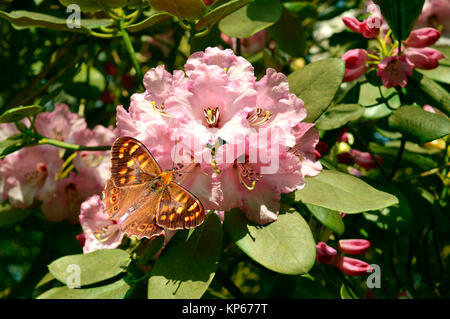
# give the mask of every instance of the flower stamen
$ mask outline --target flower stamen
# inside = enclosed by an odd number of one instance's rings
[[[204,114],[207,124],[211,127],[216,127],[218,123],[219,119],[220,112],[218,107],[214,108],[216,109],[211,109],[209,106],[208,108],[204,110]]]
[[[241,184],[242,185],[249,190],[254,190],[255,187],[257,182],[262,178],[262,175],[259,175],[255,170],[244,163],[238,163],[237,166],[239,171],[238,174],[239,180]]]
[[[273,114],[270,111],[266,110],[263,114],[263,112],[261,108],[257,108],[255,111],[247,116],[247,120],[248,120],[251,126],[257,126],[262,124],[266,122],[271,118]]]
[[[160,105],[161,106],[156,105],[156,103],[157,102],[153,101],[151,103],[155,111],[159,112],[161,115],[165,116],[170,117],[170,115],[166,113],[164,104]]]

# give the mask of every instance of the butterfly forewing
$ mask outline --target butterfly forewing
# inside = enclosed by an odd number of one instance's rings
[[[120,137],[114,142],[111,152],[111,178],[107,182],[103,194],[103,202],[105,206],[105,211],[111,219],[118,221],[122,231],[130,237],[135,235],[138,239],[149,238],[162,234],[164,228],[173,229],[194,228],[203,222],[205,215],[204,209],[201,203],[195,196],[172,180],[173,171],[162,172],[161,168],[144,145],[136,139],[129,137]]]
[[[193,195],[181,186],[172,181],[164,190],[163,195],[162,193],[157,217],[157,224],[163,228],[172,229],[177,229],[192,228],[199,225],[204,221],[205,213],[203,206],[199,200]]]
[[[114,143],[111,150],[111,178],[115,186],[119,187],[123,187],[147,183],[157,176],[161,174],[162,171],[158,164],[144,145],[136,139],[129,137],[119,137]]]

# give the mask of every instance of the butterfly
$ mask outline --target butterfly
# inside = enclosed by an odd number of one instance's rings
[[[176,170],[172,169],[163,171],[144,144],[131,137],[118,137],[111,148],[111,177],[107,182],[103,194],[103,200],[105,211],[112,220],[119,221],[121,230],[130,237],[134,236],[138,239],[151,238],[162,234],[164,228],[172,230],[198,227],[204,221],[205,211],[200,200],[183,187],[174,181]]]

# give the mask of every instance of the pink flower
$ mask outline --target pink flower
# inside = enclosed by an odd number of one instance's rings
[[[401,55],[396,55],[385,57],[378,65],[377,76],[381,76],[383,85],[387,88],[398,86],[404,87],[407,83],[407,75],[411,76],[413,71],[414,66],[405,56]]]
[[[374,38],[378,36],[380,29],[381,24],[378,17],[374,16],[359,22],[356,18],[352,17],[343,17],[343,21],[346,26],[354,32],[361,34],[366,38]]]
[[[408,47],[405,54],[407,56],[408,60],[412,62],[416,68],[423,69],[433,69],[439,66],[439,60],[444,58],[444,55],[439,51],[435,49],[431,48],[416,48]]]
[[[374,159],[371,154],[367,152],[363,152],[353,149],[349,151],[349,152],[356,164],[366,169],[370,169],[377,168],[377,163]],[[381,157],[377,155],[375,155],[376,159],[383,165],[383,161]]]
[[[58,150],[54,147],[46,145],[42,145],[22,149],[5,157],[1,162],[0,167],[0,176],[2,180],[3,196],[4,199],[9,199],[10,204],[15,207],[20,209],[28,207],[32,205],[35,198],[44,201],[55,191],[56,186],[55,177],[62,165],[62,161],[58,155]]]
[[[339,240],[338,245],[338,249],[342,252],[346,254],[353,255],[359,255],[363,254],[369,250],[370,248],[370,243],[368,240],[360,239],[347,239],[343,240]]]
[[[345,74],[343,80],[345,82],[352,81],[358,78],[363,75],[367,71],[367,67],[366,62],[368,59],[367,51],[362,49],[353,49],[348,51],[343,55],[341,59],[345,62]]]
[[[173,166],[172,151],[176,151],[176,160],[184,165],[182,172],[190,171],[178,181],[200,198],[206,209],[214,209],[220,212],[236,207],[241,208],[250,220],[261,224],[275,220],[278,213],[280,193],[293,191],[302,185],[304,174],[317,174],[322,167],[316,162],[314,148],[318,141],[318,134],[311,124],[300,122],[307,115],[302,100],[289,92],[287,77],[269,68],[264,77],[257,82],[251,64],[241,57],[235,56],[232,50],[221,50],[217,48],[208,48],[203,52],[196,52],[188,60],[185,66],[187,79],[182,71],[175,71],[172,76],[162,66],[149,70],[144,79],[146,92],[133,95],[128,113],[121,106],[117,110],[117,123],[122,135],[135,136],[146,145],[163,168],[168,169]],[[263,153],[278,166],[269,173],[270,166],[257,155]],[[296,153],[287,150],[296,147]]]
[[[342,256],[337,256],[336,260],[334,265],[345,274],[351,276],[361,276],[365,275],[374,271],[372,267],[367,263],[358,259]]]
[[[333,263],[337,255],[337,251],[333,248],[329,246],[324,242],[319,242],[316,246],[316,259],[318,263],[322,263],[331,264]]]
[[[404,43],[407,47],[422,48],[427,47],[432,45],[439,39],[441,34],[438,30],[433,28],[428,27],[426,28],[422,28],[414,30],[410,33],[408,37],[405,41]]]
[[[253,54],[261,51],[264,49],[265,41],[265,34],[266,36],[265,29],[256,33],[252,37],[240,39],[241,51],[244,54]],[[233,50],[236,50],[236,42],[237,42],[236,38],[231,37],[221,32],[221,37],[223,41],[229,45]]]
[[[210,5],[216,1],[214,0],[204,0],[204,2],[206,5]]]
[[[422,27],[431,27],[438,28],[443,27],[442,32],[446,36],[450,35],[450,6],[448,0],[426,0],[421,14],[418,19],[415,27],[419,28]]]
[[[83,231],[84,237],[83,252],[86,253],[101,249],[109,249],[118,247],[120,244],[124,235],[116,222],[109,219],[107,214],[104,213],[104,207],[99,195],[94,195],[85,200],[81,205],[81,211],[79,216],[79,220]]]
[[[40,145],[24,148],[7,156],[0,164],[0,177],[3,182],[2,194],[4,199],[8,198],[12,206],[19,208],[24,208],[32,205],[34,200],[38,198],[42,203],[42,209],[47,219],[51,221],[60,221],[66,219],[73,223],[77,223],[81,203],[88,197],[94,194],[100,194],[109,175],[110,160],[108,151],[96,152],[79,152],[73,161],[77,174],[73,171],[64,178],[59,177],[63,163],[62,157],[65,151],[49,145]],[[87,145],[106,145],[111,144],[117,134],[112,128],[96,127],[92,130],[88,129],[84,118],[75,113],[71,113],[67,105],[57,104],[52,112],[41,113],[36,116],[35,126],[38,133],[47,137],[76,144]],[[7,125],[2,131],[6,134],[14,133],[14,129]]]

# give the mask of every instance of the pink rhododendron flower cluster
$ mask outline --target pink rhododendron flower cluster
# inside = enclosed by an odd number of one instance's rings
[[[22,149],[5,157],[0,163],[0,174],[2,199],[8,199],[11,205],[18,208],[25,208],[31,206],[35,199],[43,203],[41,207],[47,219],[51,221],[60,221],[66,219],[74,223],[78,222],[78,217],[81,203],[88,197],[94,194],[100,194],[109,175],[110,156],[108,151],[86,152],[79,152],[72,162],[76,172],[72,170],[67,176],[62,176],[64,150],[50,145],[39,145]],[[56,104],[53,112],[38,113],[34,125],[38,133],[48,138],[70,143],[89,146],[104,145],[111,144],[117,136],[117,130],[101,126],[97,126],[92,130],[88,128],[83,117],[75,113],[71,113],[67,105],[61,104]],[[0,124],[0,131],[3,139],[18,133],[14,124]],[[27,119],[25,124],[29,124]]]
[[[279,209],[280,194],[291,192],[304,186],[304,176],[318,175],[322,167],[316,159],[315,147],[319,139],[318,133],[311,124],[302,122],[306,115],[303,101],[290,92],[286,76],[269,68],[264,77],[257,81],[251,64],[243,58],[235,55],[232,50],[222,50],[218,48],[208,48],[203,52],[197,52],[191,55],[184,67],[185,72],[177,70],[170,74],[162,65],[148,71],[144,78],[145,92],[132,95],[128,111],[122,106],[117,107],[117,125],[122,136],[133,136],[145,144],[163,169],[171,169],[175,160],[180,173],[185,173],[178,181],[201,200],[206,209],[213,209],[223,216],[223,212],[235,207],[241,208],[250,220],[262,224],[276,220]]]
[[[384,28],[385,22],[376,6],[372,6],[371,17],[361,22],[352,17],[344,17],[343,20],[346,26],[356,33],[360,33],[365,37],[371,39],[376,39],[379,45],[379,53],[371,52],[361,49],[353,49],[348,51],[342,56],[342,60],[345,61],[345,75],[343,81],[352,81],[358,78],[364,74],[372,67],[377,67],[377,76],[381,77],[383,86],[389,88],[398,86],[403,87],[407,84],[407,77],[412,75],[414,68],[425,69],[435,69],[438,65],[438,61],[444,57],[440,51],[428,47],[435,43],[439,38],[441,34],[437,29],[427,27],[419,29],[413,30],[405,41],[403,41],[402,52],[398,54],[398,41],[392,43],[388,32],[380,32],[380,28]]]
[[[324,242],[319,242],[316,246],[316,259],[318,263],[323,263],[330,264],[342,271],[344,273],[350,276],[362,276],[367,274],[373,272],[373,268],[367,263],[361,260],[345,256],[339,253],[333,248],[329,246]],[[362,255],[370,249],[370,243],[368,240],[360,239],[346,239],[344,240],[339,240],[338,245],[338,249],[342,254],[357,255]]]

